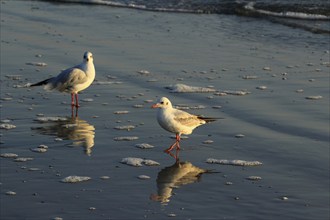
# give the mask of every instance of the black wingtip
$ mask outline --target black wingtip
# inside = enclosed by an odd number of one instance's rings
[[[221,117],[217,118],[215,118],[211,117],[213,118],[210,117],[198,116],[198,118],[203,120],[207,123],[213,122],[219,120],[224,119],[226,118],[219,118]]]
[[[36,86],[40,86],[45,85],[48,83],[51,78],[49,79],[47,79],[37,83],[33,84],[30,85],[30,87]]]

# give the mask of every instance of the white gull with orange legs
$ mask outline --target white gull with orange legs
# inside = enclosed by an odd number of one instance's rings
[[[192,133],[195,128],[199,126],[216,120],[216,118],[208,118],[191,114],[187,112],[174,108],[173,108],[172,104],[168,98],[162,96],[156,104],[152,105],[152,108],[158,108],[157,117],[158,122],[160,126],[164,129],[168,131],[176,134],[176,142],[163,152],[165,152],[172,155],[171,150],[176,146],[177,154],[180,149],[180,140],[182,134],[188,135]],[[176,154],[175,158],[178,159]]]

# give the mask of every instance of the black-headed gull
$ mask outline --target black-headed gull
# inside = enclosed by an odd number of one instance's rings
[[[206,123],[211,122],[216,120],[216,118],[208,118],[191,114],[189,113],[172,107],[172,105],[169,99],[165,97],[161,97],[156,104],[152,105],[152,108],[158,108],[157,117],[158,122],[160,126],[164,129],[168,131],[176,134],[176,142],[163,152],[170,154],[170,152],[175,146],[178,154],[178,152],[180,149],[180,145],[181,133],[186,135],[191,134],[193,130],[197,127]],[[175,157],[177,160],[177,155]]]
[[[55,89],[61,92],[71,93],[71,103],[72,107],[74,106],[79,107],[78,98],[78,92],[79,92],[87,88],[91,85],[95,78],[95,68],[93,62],[93,56],[91,52],[85,52],[83,58],[83,62],[80,64],[62,71],[58,76],[47,79],[37,83],[30,85],[33,86],[39,86],[44,85],[45,90],[51,90]],[[74,95],[75,99],[76,103],[74,101]]]

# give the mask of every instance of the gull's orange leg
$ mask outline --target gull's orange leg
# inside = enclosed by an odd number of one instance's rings
[[[74,93],[71,93],[71,105],[72,107],[75,106],[74,97]]]
[[[75,105],[78,109],[80,106],[78,102],[78,93],[75,94],[76,105]]]
[[[176,149],[176,154],[174,158],[178,161],[179,161],[179,157],[180,147]]]
[[[180,146],[180,142],[181,138],[180,135],[177,134],[176,137],[177,143],[176,147],[178,147],[176,149],[177,151],[181,149]]]
[[[72,106],[71,111],[71,118],[73,119],[78,117],[78,108],[74,108],[74,106]]]
[[[175,143],[171,145],[168,149],[164,150],[165,153],[170,153],[170,152],[178,143],[178,141],[175,142]]]
[[[176,142],[176,147],[177,145],[176,150],[175,156],[171,151],[166,152],[168,151],[164,151],[175,159],[177,160],[175,161],[179,161],[179,155],[180,149],[179,144],[180,143]]]
[[[179,152],[177,149],[175,156],[172,152],[168,152],[169,155],[173,157],[176,161],[179,161]]]
[[[177,160],[179,159],[178,157],[180,149],[181,149],[180,146],[180,135],[178,134],[176,134],[176,142],[169,147],[169,148],[164,151],[165,153],[169,154],[174,158]],[[175,156],[173,153],[170,152],[172,151],[175,146],[176,148],[176,152]]]

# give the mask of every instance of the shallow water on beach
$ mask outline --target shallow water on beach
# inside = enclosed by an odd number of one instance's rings
[[[317,34],[251,18],[223,15],[208,15],[165,13],[85,5],[53,4],[37,1],[3,1],[1,9],[1,127],[1,202],[1,219],[156,219],[278,219],[280,214],[281,219],[327,219],[329,215],[329,49],[328,35]],[[192,135],[182,139],[179,163],[162,151],[174,142],[173,135],[163,130],[157,123],[155,110],[149,107],[161,96],[167,96],[175,106],[195,114],[224,118],[196,129]],[[71,111],[69,95],[56,92],[47,92],[40,88],[24,88],[25,84],[40,81],[80,62],[85,50],[93,52],[96,71],[96,81],[79,95],[81,106],[78,111]],[[243,166],[233,161],[261,162],[255,166]],[[207,163],[207,161],[222,161],[222,163]]]
[[[297,28],[314,33],[330,33],[330,18],[329,1],[325,0],[316,0],[312,1],[306,0],[293,0],[289,1],[283,0],[255,0],[257,1],[242,0],[238,1],[234,0],[169,0],[165,1],[161,0],[137,0],[133,1],[127,0],[57,0],[56,3],[61,4],[85,4],[96,5],[104,7],[112,7],[129,8],[137,10],[160,12],[190,13],[197,14],[217,14],[236,15],[244,17],[251,17],[257,20],[265,20],[284,25],[293,28]],[[42,0],[46,2],[50,0]]]

